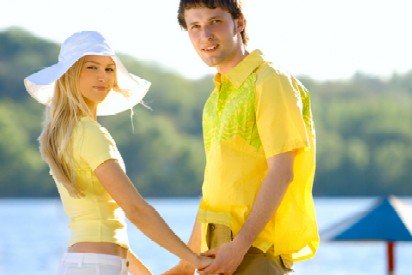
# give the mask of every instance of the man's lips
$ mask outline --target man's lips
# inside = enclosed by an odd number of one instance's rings
[[[202,51],[207,52],[211,52],[217,49],[219,46],[218,44],[214,45],[210,45],[202,47]]]

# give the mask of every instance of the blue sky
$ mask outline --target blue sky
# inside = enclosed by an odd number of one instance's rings
[[[259,48],[274,63],[297,75],[306,75],[318,80],[349,78],[357,71],[381,77],[391,76],[394,72],[403,73],[412,69],[412,37],[411,33],[412,19],[412,2],[407,0],[261,0],[244,0],[250,39],[248,50]],[[117,51],[129,54],[141,60],[153,62],[189,77],[196,78],[215,71],[201,62],[192,48],[186,33],[179,28],[176,21],[177,0],[153,0],[149,1],[129,0],[105,1],[89,0],[85,1],[77,0],[66,1],[52,0],[14,0],[3,2],[0,19],[0,30],[12,26],[20,26],[38,35],[60,43],[68,36],[74,32],[82,30],[97,30],[103,33]]]

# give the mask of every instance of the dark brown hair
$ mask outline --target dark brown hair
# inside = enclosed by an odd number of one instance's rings
[[[187,26],[184,18],[184,14],[185,10],[193,8],[201,7],[205,7],[211,9],[220,8],[230,13],[232,18],[235,19],[244,18],[242,10],[242,5],[240,0],[180,0],[178,12],[178,17],[177,17],[179,24],[183,29],[187,30]],[[246,27],[241,33],[242,41],[245,46],[248,41],[248,37],[246,31]]]

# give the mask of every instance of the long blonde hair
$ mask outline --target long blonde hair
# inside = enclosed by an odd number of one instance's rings
[[[55,181],[61,183],[67,190],[71,196],[78,197],[82,196],[81,191],[76,184],[75,165],[72,156],[72,151],[71,136],[76,125],[83,116],[91,116],[91,113],[79,89],[79,79],[84,61],[84,57],[76,62],[71,68],[56,81],[55,86],[55,92],[50,105],[47,109],[42,132],[39,138],[40,146],[40,150],[42,157],[48,164]]]

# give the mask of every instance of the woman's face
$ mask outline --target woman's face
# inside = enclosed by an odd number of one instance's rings
[[[110,91],[113,87],[116,79],[116,66],[114,62],[110,56],[104,56],[90,55],[85,57],[84,63],[81,69],[79,81],[79,87],[82,95],[86,103],[91,110],[96,110],[98,104],[104,100]]]

